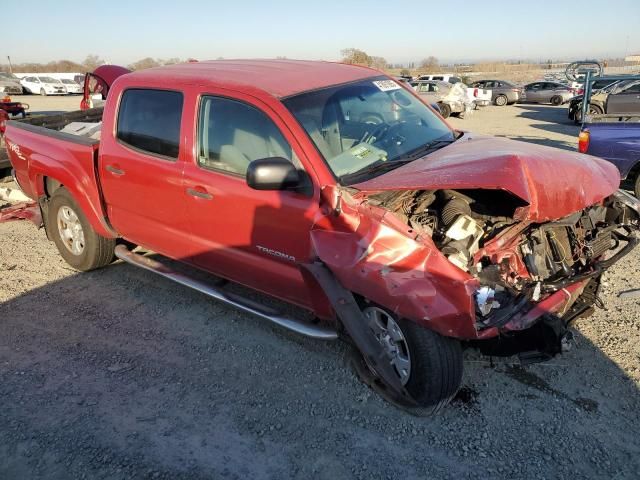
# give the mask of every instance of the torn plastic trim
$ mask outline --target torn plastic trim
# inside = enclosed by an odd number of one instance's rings
[[[375,372],[386,388],[384,396],[394,403],[406,408],[419,407],[418,403],[408,392],[396,374],[391,363],[391,359],[382,346],[369,331],[369,319],[363,314],[352,293],[342,285],[329,269],[321,262],[301,265],[314,277],[325,293],[342,324],[372,372]]]

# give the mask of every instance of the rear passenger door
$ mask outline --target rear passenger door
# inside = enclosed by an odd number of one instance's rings
[[[185,204],[182,175],[183,162],[181,161],[180,134],[183,105],[183,95],[180,91],[153,89],[132,88],[124,90],[120,98],[116,122],[115,136],[105,135],[101,138],[99,167],[100,179],[110,221],[117,231],[130,241],[174,258],[182,258],[190,245],[188,227],[184,208]]]
[[[185,188],[188,217],[194,242],[192,262],[204,269],[250,287],[301,305],[310,305],[309,295],[298,264],[310,261],[310,229],[318,208],[318,194],[309,182],[309,193],[286,191],[259,191],[248,187],[245,177],[249,162],[262,158],[279,157],[287,159],[303,171],[299,158],[300,152],[288,130],[277,116],[256,100],[239,95],[235,98],[212,95],[201,96],[197,106],[198,124],[194,148],[195,156],[185,167]]]
[[[543,91],[544,83],[540,82],[536,82],[527,86],[525,91],[526,97],[526,101],[533,102],[539,102],[543,101]]]

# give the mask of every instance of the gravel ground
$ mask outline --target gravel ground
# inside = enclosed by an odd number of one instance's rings
[[[414,418],[386,404],[357,380],[347,365],[345,344],[316,342],[295,336],[149,273],[120,263],[83,275],[70,270],[41,231],[25,221],[0,224],[0,416],[0,479],[114,479],[137,478],[183,479],[285,479],[542,478],[637,478],[640,471],[640,394],[640,301],[617,299],[617,292],[639,286],[638,249],[607,273],[603,297],[607,308],[577,323],[576,348],[551,362],[521,369],[511,359],[491,361],[469,350],[465,355],[464,389],[449,408],[434,418]],[[457,127],[569,148],[575,144],[576,127],[566,124],[565,109],[541,105],[485,108],[464,120],[452,119]]]

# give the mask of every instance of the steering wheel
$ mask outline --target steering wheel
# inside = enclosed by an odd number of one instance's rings
[[[393,123],[384,123],[380,125],[371,132],[366,132],[360,141],[360,143],[367,143],[371,144],[380,142],[384,145],[390,145],[390,143],[396,141],[400,144],[405,138],[398,134],[407,122],[399,120]]]

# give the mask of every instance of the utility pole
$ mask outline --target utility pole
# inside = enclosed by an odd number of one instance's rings
[[[12,66],[10,56],[7,56],[8,61],[9,65],[9,73],[13,73],[12,70]]]

